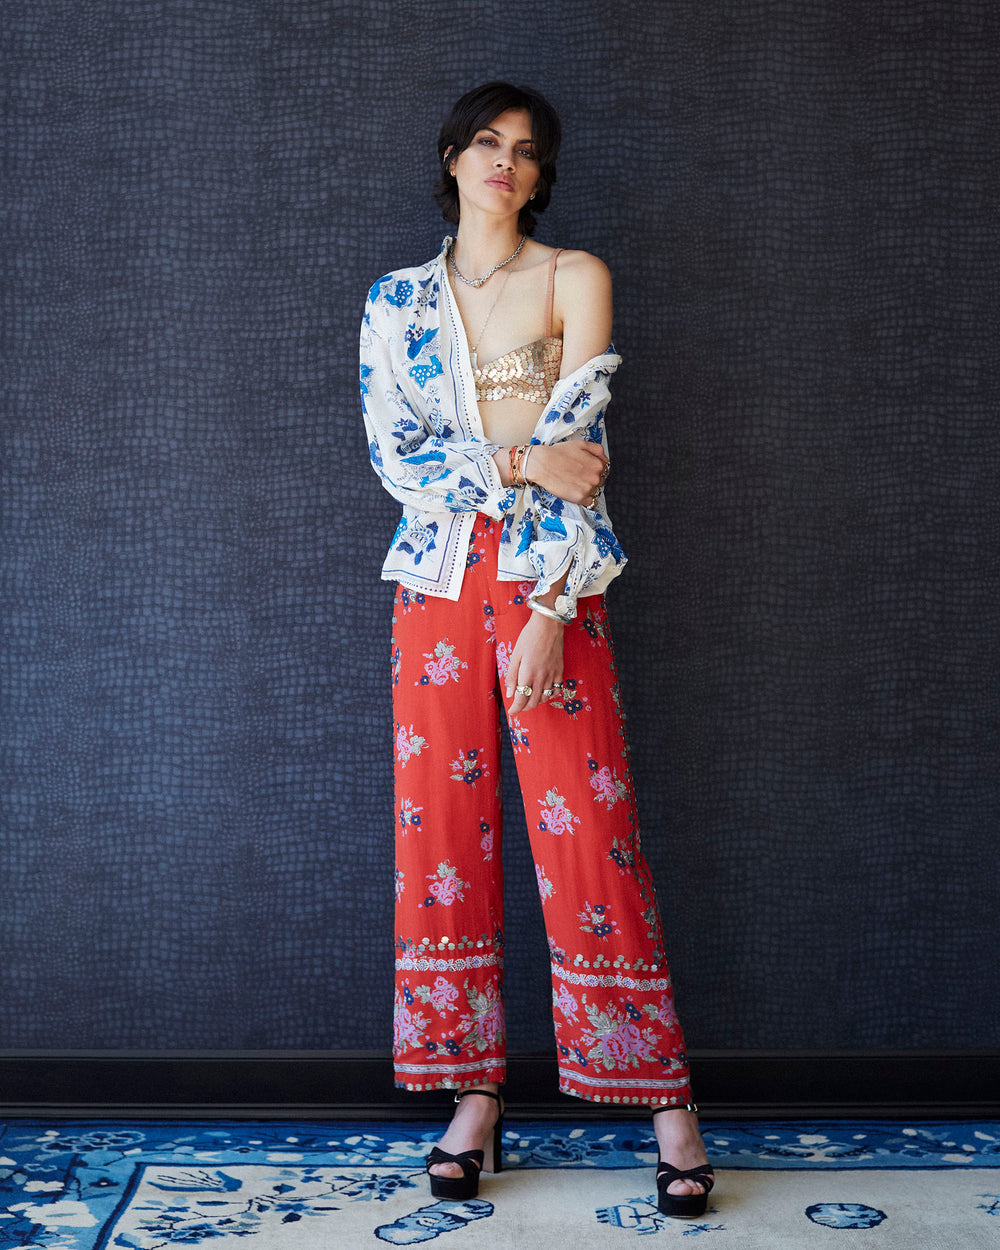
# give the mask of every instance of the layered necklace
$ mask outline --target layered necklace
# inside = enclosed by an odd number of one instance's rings
[[[477,289],[484,285],[490,277],[517,257],[522,249],[527,236],[522,234],[520,241],[516,248],[508,257],[492,267],[485,275],[479,278],[470,278],[461,273],[454,259],[454,241],[448,251],[448,261],[453,272],[463,283]]]

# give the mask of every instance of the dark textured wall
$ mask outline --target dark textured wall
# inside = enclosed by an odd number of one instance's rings
[[[383,1048],[389,1042],[392,820],[388,648],[391,589],[376,579],[397,511],[368,468],[356,386],[356,330],[367,285],[387,269],[428,259],[445,231],[429,198],[437,127],[446,104],[474,83],[499,75],[541,86],[563,113],[567,131],[558,187],[538,237],[606,257],[616,281],[616,345],[625,358],[612,410],[610,506],[632,565],[610,592],[648,854],[657,876],[689,1045],[736,1048],[990,1045],[997,1040],[997,470],[996,16],[989,0],[826,0],[510,3],[496,14],[477,3],[161,0],[5,4],[2,521],[0,1048]],[[515,1050],[548,1045],[546,963],[523,834],[510,822],[510,1029]]]

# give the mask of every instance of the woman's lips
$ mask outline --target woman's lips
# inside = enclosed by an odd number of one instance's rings
[[[491,185],[509,191],[513,190],[513,187],[511,183],[504,179],[495,177],[487,180],[487,185]]]

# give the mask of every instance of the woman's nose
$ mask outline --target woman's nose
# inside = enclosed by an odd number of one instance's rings
[[[495,159],[495,164],[502,168],[509,169],[513,169],[513,164],[510,157],[501,153],[499,153]]]

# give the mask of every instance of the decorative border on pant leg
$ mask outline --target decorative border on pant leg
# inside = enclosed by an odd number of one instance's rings
[[[559,1066],[559,1087],[561,1092],[599,1103],[646,1105],[657,1104],[666,1105],[683,1104],[691,1101],[690,1079],[687,1075],[671,1079],[662,1079],[610,1077],[605,1078],[569,1070]],[[597,1093],[591,1091],[599,1089],[614,1093]],[[677,1091],[668,1095],[666,1090]]]
[[[472,969],[495,967],[503,967],[503,958],[492,952],[482,954],[451,959],[422,956],[403,956],[396,959],[395,966],[397,971],[442,972],[464,971]]]
[[[502,1059],[488,1059],[460,1064],[449,1064],[445,1074],[442,1064],[418,1064],[396,1063],[394,1067],[396,1087],[412,1091],[424,1091],[442,1089],[460,1089],[474,1087],[487,1082],[506,1083],[506,1061]],[[420,1081],[408,1081],[400,1078],[407,1076],[429,1077],[434,1079]]]
[[[572,984],[590,987],[617,988],[637,992],[664,992],[673,988],[670,976],[639,979],[619,974],[607,975],[591,972],[580,972],[565,968],[554,961],[551,966],[553,976]]]

